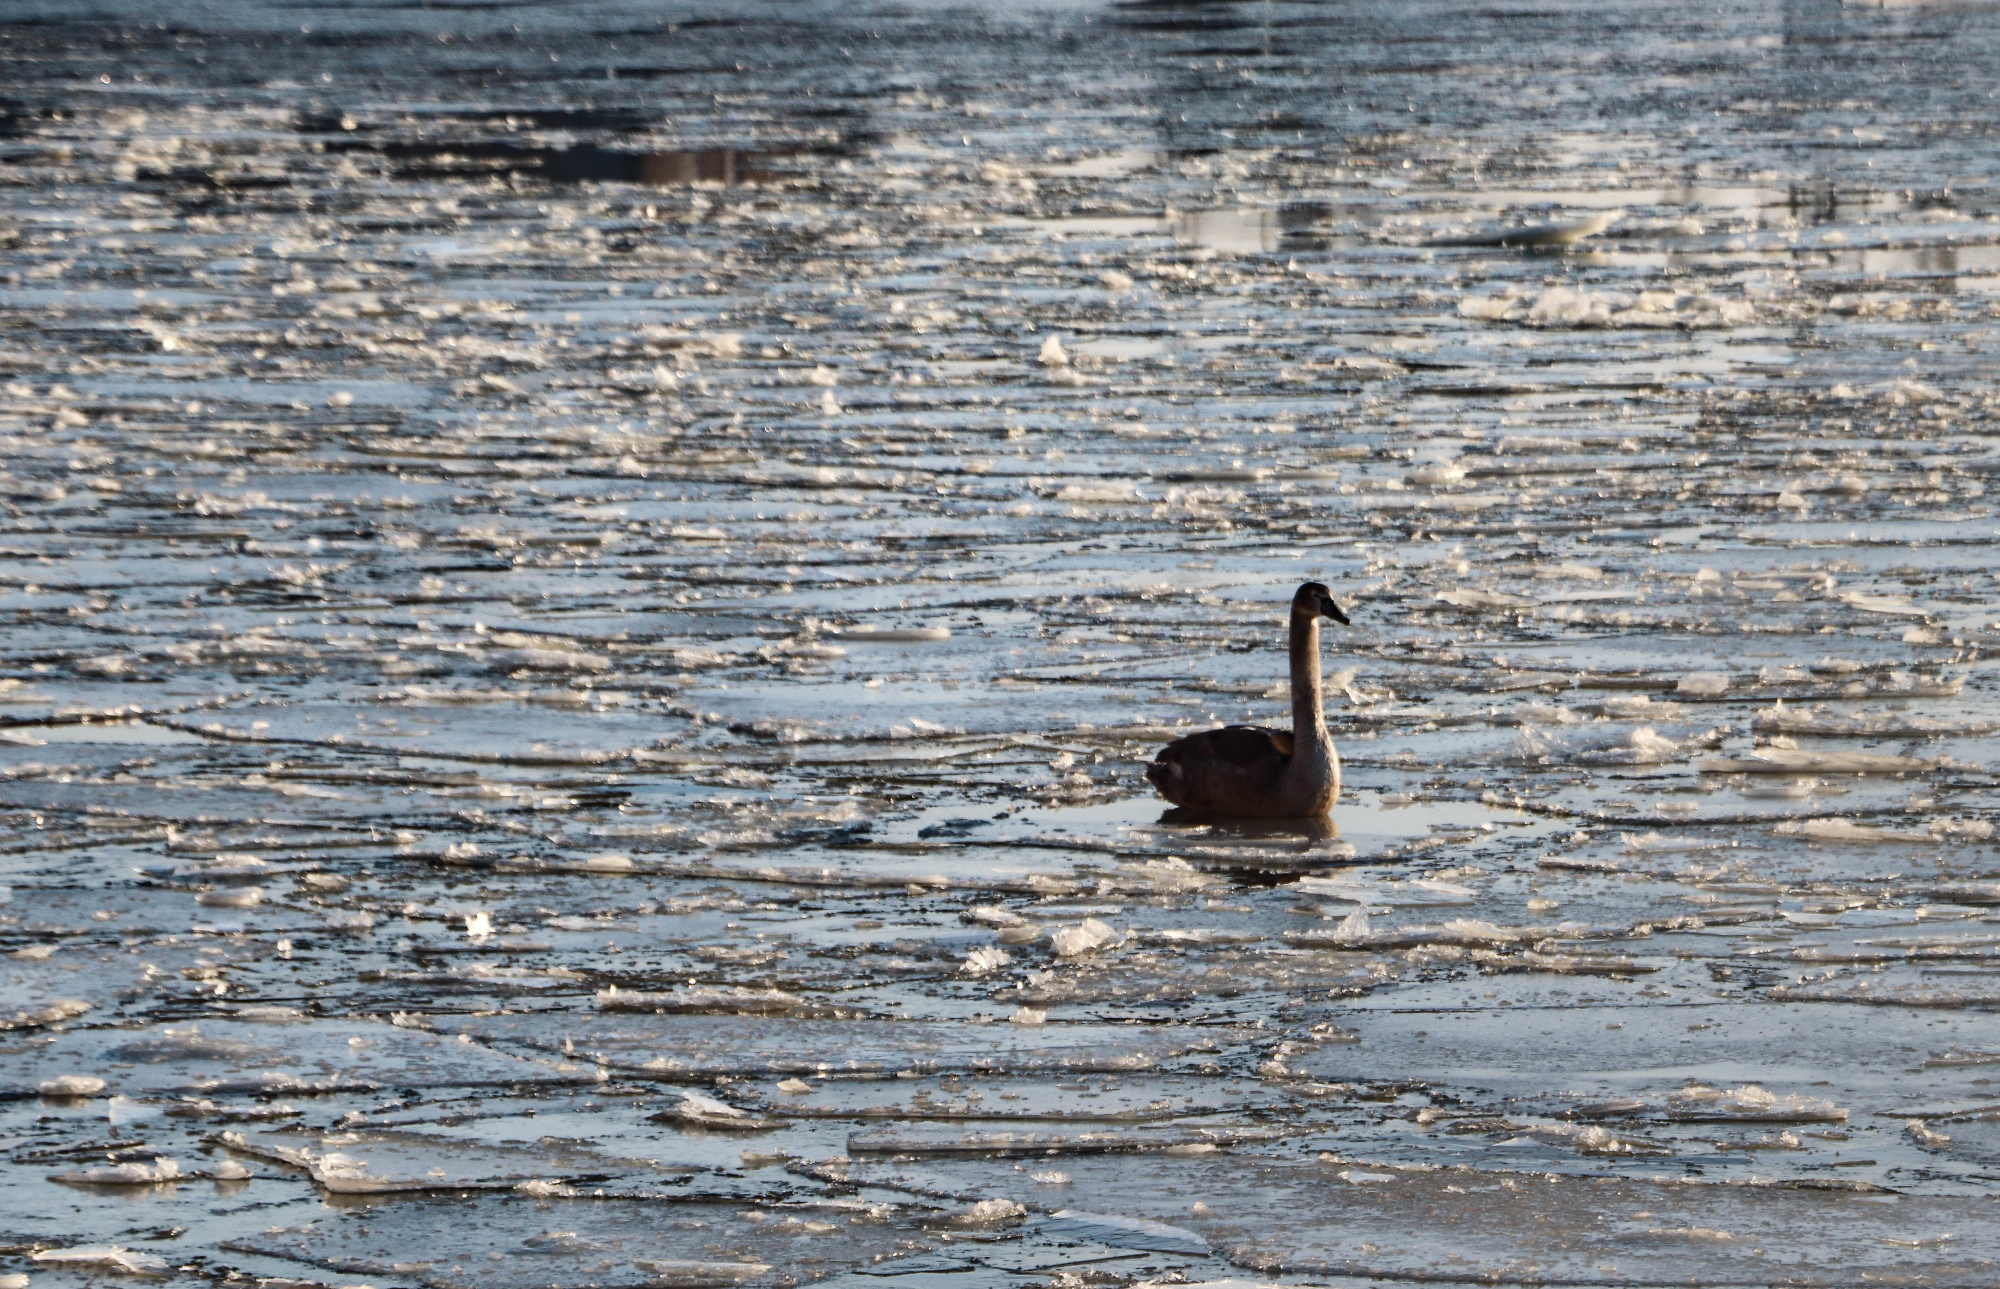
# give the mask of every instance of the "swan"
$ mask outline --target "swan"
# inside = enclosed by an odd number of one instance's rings
[[[1349,621],[1326,586],[1312,581],[1299,587],[1292,600],[1289,630],[1290,685],[1293,708],[1293,730],[1235,725],[1188,735],[1162,748],[1145,772],[1161,795],[1176,806],[1196,813],[1274,818],[1312,818],[1327,815],[1339,792],[1340,770],[1337,752],[1324,723],[1319,645],[1319,620],[1324,617],[1345,625]]]

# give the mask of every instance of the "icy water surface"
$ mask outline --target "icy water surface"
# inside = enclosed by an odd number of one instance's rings
[[[1993,847],[1996,395],[2000,246],[1993,83],[2000,15],[1984,5],[1333,7],[1268,2],[1094,5],[91,6],[22,0],[0,33],[0,505],[0,678],[1,1274],[57,1287],[128,1275],[275,1286],[1108,1285],[1138,1282],[1989,1285],[2000,1169],[2000,866]],[[1281,610],[1308,577],[1333,585],[1355,625],[1329,635],[1330,713],[1349,779],[1331,829],[1223,827],[1163,815],[1140,765],[1179,731],[1288,716]]]

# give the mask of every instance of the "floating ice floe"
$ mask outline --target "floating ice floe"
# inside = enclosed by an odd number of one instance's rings
[[[1052,949],[1058,958],[1074,958],[1101,951],[1120,942],[1124,935],[1108,923],[1092,917],[1075,926],[1059,927],[1050,937]]]
[[[1457,313],[1472,320],[1518,322],[1529,326],[1555,328],[1734,328],[1755,321],[1756,309],[1748,301],[1726,299],[1712,295],[1671,291],[1601,292],[1555,286],[1533,294],[1515,287],[1497,296],[1468,296],[1460,300]]]
[[[1479,946],[1516,943],[1542,934],[1533,928],[1502,927],[1482,919],[1455,919],[1439,924],[1419,924],[1384,930],[1373,930],[1364,916],[1357,922],[1352,916],[1332,931],[1283,932],[1286,943],[1306,947],[1355,948],[1402,948],[1432,945]]]
[[[981,947],[971,950],[967,955],[962,969],[966,974],[975,976],[986,974],[1004,967],[1012,963],[1012,955],[1001,949],[990,947]]]
[[[1002,1198],[989,1198],[930,1219],[932,1224],[971,1229],[985,1230],[1019,1222],[1027,1215],[1027,1208],[1018,1202]]]
[[[1304,895],[1370,905],[1394,906],[1455,905],[1474,903],[1478,893],[1471,888],[1435,879],[1385,880],[1370,883],[1350,879],[1307,877],[1293,883],[1291,888]]]
[[[1585,765],[1642,765],[1661,764],[1677,760],[1686,755],[1688,750],[1683,744],[1659,734],[1650,726],[1639,726],[1630,731],[1622,743],[1578,752],[1573,759]]]
[[[1668,1118],[1678,1122],[1841,1122],[1847,1120],[1849,1112],[1828,1099],[1790,1094],[1778,1096],[1755,1084],[1725,1089],[1701,1084],[1688,1084],[1669,1097]]]
[[[724,1289],[769,1275],[775,1269],[769,1264],[743,1261],[733,1262],[712,1262],[640,1258],[633,1261],[633,1266],[648,1276],[648,1284],[663,1289]]]
[[[1205,1255],[1211,1250],[1208,1241],[1197,1232],[1148,1219],[1064,1209],[1045,1217],[1037,1226],[1040,1233],[1060,1239],[1160,1252]]]
[[[30,1256],[35,1263],[57,1267],[99,1267],[116,1273],[149,1276],[163,1276],[168,1273],[169,1263],[165,1258],[152,1254],[128,1250],[116,1245],[78,1246],[38,1251]]]
[[[1475,949],[1471,959],[1492,971],[1619,977],[1657,972],[1661,969],[1662,962],[1640,960],[1620,955],[1525,952],[1504,954]]]
[[[2000,882],[1960,882],[1936,882],[1923,885],[1918,888],[1921,893],[1929,898],[1945,902],[1979,906],[2000,905]]]
[[[682,1090],[680,1103],[667,1116],[693,1125],[730,1131],[765,1131],[777,1125],[740,1108],[694,1090]]]
[[[265,892],[261,887],[252,886],[229,890],[222,890],[202,892],[196,895],[196,903],[204,906],[239,909],[251,908],[261,903],[265,897]]]
[[[1705,773],[1836,774],[1897,774],[1933,770],[1942,764],[1942,759],[1927,759],[1891,754],[1852,752],[1822,752],[1766,745],[1740,757],[1714,758],[1697,762],[1697,769]]]
[[[2000,988],[1983,985],[1959,988],[1902,983],[1880,983],[1864,980],[1851,983],[1797,984],[1773,986],[1767,996],[1774,1001],[1809,1002],[1842,1002],[1868,1005],[1947,1009],[1988,1009],[2000,1006]]]
[[[1540,602],[1532,598],[1505,592],[1472,588],[1446,590],[1435,595],[1436,601],[1456,607],[1472,610],[1508,610],[1533,607]]]
[[[701,1014],[780,1014],[801,1011],[811,1006],[805,998],[782,990],[745,987],[715,987],[687,986],[664,992],[622,990],[612,986],[596,994],[597,1007],[606,1011],[673,1012]]]
[[[1430,244],[1435,246],[1550,247],[1574,245],[1604,232],[1624,216],[1623,210],[1598,211],[1582,218],[1541,222],[1513,227],[1492,228],[1435,239]]]
[[[1935,826],[1930,830],[1898,829],[1864,824],[1841,818],[1789,820],[1777,824],[1775,831],[1782,835],[1803,837],[1809,840],[1869,844],[1886,843],[1935,844],[1949,835],[1943,826]],[[1991,825],[1986,823],[1985,832],[1990,835]]]
[[[989,1131],[967,1132],[951,1129],[896,1128],[851,1133],[847,1145],[851,1154],[941,1157],[1033,1157],[1164,1152],[1193,1147],[1219,1147],[1276,1141],[1296,1134],[1297,1129],[1244,1125],[1223,1127],[1017,1131]]]
[[[167,1158],[157,1158],[151,1163],[130,1162],[101,1167],[62,1171],[50,1175],[51,1180],[74,1185],[112,1187],[150,1186],[173,1181],[185,1177],[176,1162]]]

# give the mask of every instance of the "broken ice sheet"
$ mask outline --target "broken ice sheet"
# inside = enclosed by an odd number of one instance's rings
[[[579,1185],[623,1193],[641,1191],[673,1173],[657,1161],[616,1157],[579,1144],[544,1139],[537,1148],[471,1142],[406,1130],[362,1129],[321,1133],[290,1131],[225,1130],[213,1140],[232,1154],[301,1169],[319,1187],[332,1194],[361,1195],[433,1190],[512,1189],[530,1195],[572,1194]]]
[[[1845,1122],[1850,1112],[1827,1098],[1790,1093],[1779,1095],[1753,1084],[1724,1089],[1691,1083],[1672,1095],[1670,1102],[1670,1117],[1681,1122],[1717,1121],[1722,1122],[1744,1121],[1798,1123]]]
[[[1208,1034],[1187,1035],[1116,1025],[1065,1025],[1058,1029],[873,1020],[822,1021],[730,1016],[610,1015],[592,1017],[494,1016],[456,1021],[460,1031],[505,1052],[536,1056],[560,1053],[601,1062],[606,1068],[643,1077],[690,1080],[743,1075],[777,1077],[828,1074],[1059,1074],[1145,1072],[1192,1053],[1215,1052],[1220,1040]]]
[[[234,1239],[231,1246],[343,1276],[422,1276],[424,1283],[448,1287],[499,1286],[503,1289],[540,1289],[550,1283],[632,1282],[715,1286],[766,1279],[772,1267],[812,1267],[823,1273],[864,1265],[895,1252],[920,1231],[914,1214],[878,1200],[839,1197],[791,1203],[654,1199],[640,1205],[566,1196],[486,1191],[403,1200],[369,1207],[360,1222],[321,1218]]]
[[[1475,902],[1476,894],[1471,888],[1455,883],[1426,879],[1381,881],[1373,883],[1329,878],[1303,878],[1291,887],[1302,895],[1346,901],[1367,906],[1414,906],[1470,904]]]
[[[1841,1189],[1552,1175],[1531,1171],[1381,1165],[1339,1156],[1288,1160],[1211,1153],[1186,1160],[1165,1176],[1145,1176],[1116,1155],[1066,1158],[1065,1206],[1138,1229],[1148,1224],[1191,1232],[1235,1267],[1272,1273],[1508,1280],[1552,1271],[1594,1283],[1606,1262],[1639,1277],[1667,1275],[1728,1283],[1761,1267],[1787,1231],[1828,1213],[1856,1225],[1833,1236],[1836,1246],[1872,1273],[1916,1266],[1880,1240],[1907,1231],[1907,1212]],[[961,1190],[985,1171],[971,1161],[925,1160],[919,1163],[855,1161],[844,1170],[856,1181],[882,1186]],[[1955,1221],[1988,1224],[1977,1199],[1968,1196],[1942,1201]],[[1664,1240],[1654,1232],[1726,1232],[1723,1241]],[[1926,1223],[1945,1224],[1937,1212],[1926,1212]]]
[[[996,1157],[1043,1157],[1078,1154],[1163,1152],[1186,1155],[1240,1144],[1274,1142],[1292,1134],[1284,1127],[1230,1126],[1206,1123],[1190,1127],[1085,1131],[960,1131],[937,1129],[874,1129],[848,1137],[849,1154],[913,1157],[966,1155]]]
[[[275,1026],[207,1018],[135,1030],[73,1029],[30,1049],[0,1054],[0,1080],[12,1082],[51,1077],[57,1071],[90,1070],[123,1095],[164,1099],[269,1096],[292,1097],[374,1089],[510,1087],[528,1085],[590,1085],[598,1079],[595,1069],[548,1054],[511,1055],[447,1035],[362,1020],[328,1020],[305,1025]]]

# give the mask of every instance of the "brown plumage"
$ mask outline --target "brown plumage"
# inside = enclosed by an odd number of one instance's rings
[[[1292,731],[1236,725],[1189,735],[1165,746],[1147,768],[1147,778],[1172,804],[1195,813],[1272,818],[1325,816],[1339,793],[1340,773],[1337,753],[1324,724],[1318,624],[1322,617],[1346,624],[1348,620],[1324,585],[1308,582],[1296,591],[1291,606],[1289,652],[1294,723]]]

